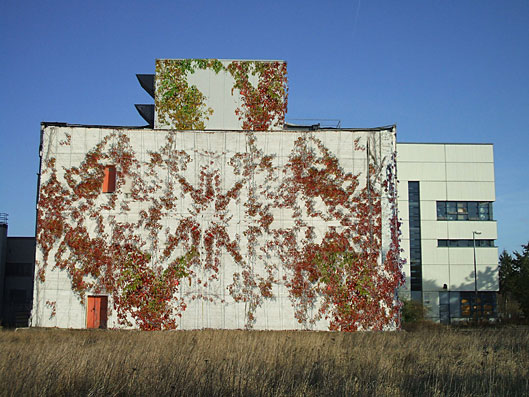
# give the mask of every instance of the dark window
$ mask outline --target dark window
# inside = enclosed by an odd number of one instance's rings
[[[13,303],[18,304],[25,303],[26,301],[26,292],[25,290],[17,289],[12,289],[14,290],[10,290],[9,297],[10,302]]]
[[[32,269],[32,264],[30,263],[7,263],[6,266],[6,274],[5,272],[6,277],[31,277],[33,276]]]
[[[473,239],[458,239],[460,240],[454,239],[450,240],[446,239],[439,239],[438,242],[438,247],[473,247]],[[476,247],[494,247],[494,240],[475,240]]]
[[[485,318],[496,317],[496,292],[478,292],[477,297],[475,292],[460,292],[460,303],[461,317],[465,317],[472,318],[472,317]]]
[[[438,220],[445,220],[447,219],[446,206],[446,202],[437,202],[437,214]]]
[[[490,207],[490,203],[485,202],[481,202],[480,204],[479,202],[479,219],[482,220],[487,220],[491,219],[490,214],[491,214]]]
[[[411,283],[411,291],[422,291],[422,270],[421,247],[421,228],[420,205],[420,191],[419,182],[413,181],[408,181],[409,222],[410,259]]]
[[[478,203],[476,202],[468,202],[468,216],[469,220],[479,220]]]
[[[485,220],[483,221],[493,220],[492,211],[492,202],[470,202],[440,201],[436,202],[437,212],[437,220]]]
[[[458,202],[457,204],[457,208],[458,220],[468,220],[468,211],[467,202]]]

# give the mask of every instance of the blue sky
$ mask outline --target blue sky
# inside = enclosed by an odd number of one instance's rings
[[[153,73],[155,58],[208,58],[283,59],[288,62],[290,92],[288,118],[319,118],[340,119],[346,127],[368,127],[397,123],[399,141],[418,142],[486,142],[495,144],[496,190],[495,217],[498,221],[500,249],[517,250],[529,241],[529,74],[529,1],[446,0],[254,1],[163,1],[47,1],[3,0],[0,4],[0,39],[2,88],[0,92],[0,212],[8,212],[10,236],[34,234],[40,121],[57,121],[86,124],[144,125],[133,104],[153,102],[137,83],[135,73]]]

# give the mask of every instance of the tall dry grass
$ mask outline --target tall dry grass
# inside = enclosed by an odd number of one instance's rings
[[[353,395],[402,396],[520,396],[529,394],[529,332],[525,329],[477,330],[468,331],[434,330],[411,332],[381,332],[359,333],[227,331],[218,330],[163,332],[34,330],[0,332],[0,387],[2,395],[88,395],[93,396],[124,395],[253,396],[349,396]]]

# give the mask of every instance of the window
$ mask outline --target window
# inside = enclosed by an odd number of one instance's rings
[[[467,208],[468,203],[466,202],[457,202],[457,215],[458,215],[457,219],[460,220],[468,220],[468,206]]]
[[[478,203],[479,202],[468,202],[468,219],[471,220],[479,220]]]
[[[492,209],[489,203],[479,203],[479,208],[478,206],[479,212],[479,219],[482,220],[487,220],[492,219]]]
[[[484,221],[493,220],[492,211],[492,202],[466,202],[444,201],[439,201],[436,203],[437,211],[437,220],[461,220],[465,221],[472,220],[477,220]]]
[[[410,252],[411,291],[422,291],[422,269],[421,246],[421,227],[420,204],[420,189],[419,182],[415,181],[408,181],[408,188],[409,210],[409,230]]]
[[[6,265],[5,276],[8,277],[31,277],[33,276],[32,265],[31,263],[7,263]]]
[[[22,304],[26,302],[26,291],[21,289],[14,289],[9,291],[9,299],[10,303],[18,304]]]
[[[103,193],[111,193],[115,191],[116,179],[116,170],[115,166],[110,165],[105,167],[104,172],[104,179],[102,189]]]
[[[472,317],[476,316],[480,318],[484,317],[488,318],[492,317],[496,317],[496,292],[479,292],[476,300],[476,296],[475,292],[461,292],[460,297],[460,305],[461,317]]]
[[[439,239],[438,242],[438,247],[473,247],[474,240],[470,239],[458,239],[460,240],[454,239],[450,240],[446,239]],[[475,240],[475,247],[494,247],[494,240],[487,240],[481,239],[479,240]]]

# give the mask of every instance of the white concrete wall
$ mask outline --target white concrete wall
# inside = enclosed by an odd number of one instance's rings
[[[437,221],[436,201],[474,201],[491,202],[495,201],[495,186],[493,148],[492,144],[439,144],[397,143],[397,155],[399,190],[398,200],[399,216],[402,222],[402,237],[403,255],[407,262],[404,269],[407,276],[407,284],[402,293],[409,292],[409,248],[408,181],[420,181],[420,199],[423,293],[424,302],[430,307],[432,316],[438,314],[438,293],[446,283],[449,291],[474,291],[473,248],[437,247],[437,239],[472,239],[472,231],[480,231],[481,235],[476,236],[477,239],[497,239],[497,230],[496,221]],[[476,247],[476,256],[478,279],[478,291],[495,291],[499,290],[497,269],[498,263],[498,247]]]
[[[227,289],[234,281],[234,274],[249,268],[256,278],[273,277],[273,297],[263,300],[255,310],[255,329],[329,329],[329,319],[317,318],[319,300],[306,314],[317,321],[313,324],[300,324],[294,316],[295,310],[284,277],[291,277],[291,270],[282,264],[277,252],[266,248],[280,237],[279,231],[299,227],[298,243],[301,248],[309,241],[319,245],[326,233],[333,227],[340,231],[346,228],[321,200],[315,200],[315,207],[322,216],[307,216],[303,197],[299,197],[300,215],[294,215],[292,209],[279,207],[268,194],[279,189],[284,178],[288,177],[287,166],[300,140],[308,144],[314,154],[319,155],[325,150],[338,159],[343,172],[358,176],[359,189],[365,186],[367,161],[365,146],[371,142],[371,154],[381,168],[379,178],[385,178],[386,166],[392,166],[396,130],[378,131],[341,131],[244,133],[229,131],[218,132],[139,130],[48,126],[43,131],[41,188],[51,178],[51,169],[47,168],[48,160],[55,159],[56,178],[71,195],[64,178],[66,171],[82,165],[87,153],[109,138],[101,151],[108,154],[126,140],[138,166],[128,183],[119,182],[115,194],[100,194],[90,209],[115,223],[138,222],[142,212],[151,210],[153,201],[170,194],[176,197],[174,208],[164,209],[156,247],[148,237],[150,232],[144,225],[137,227],[138,236],[147,242],[143,249],[150,252],[153,263],[161,256],[169,236],[185,218],[196,221],[203,232],[215,225],[222,225],[232,240],[237,242],[244,262],[238,264],[222,245],[218,254],[220,265],[216,280],[205,268],[194,268],[189,284],[185,278],[180,285],[178,296],[186,301],[187,307],[178,320],[179,329],[216,328],[238,329],[247,326],[248,303],[235,301]],[[60,238],[54,246],[45,265],[42,243],[37,243],[36,261],[38,270],[45,267],[46,281],[35,280],[33,326],[84,328],[86,324],[86,301],[71,290],[71,275],[53,266]],[[176,183],[181,177],[203,194],[207,187],[200,178],[202,171],[219,177],[218,194],[225,194],[239,182],[243,183],[241,196],[231,201],[221,219],[213,201],[199,211],[196,202]],[[267,232],[263,230],[256,248],[259,256],[249,255],[250,242],[245,233],[262,218],[248,216],[245,206],[251,191],[275,218]],[[234,164],[251,156],[270,157],[272,174],[257,170],[246,176],[234,172]],[[151,154],[164,152],[170,137],[174,141],[167,158],[188,163],[175,176],[162,167],[150,168]],[[391,209],[388,193],[382,193],[382,253],[387,252],[391,243],[389,228]],[[130,191],[140,184],[154,187],[147,201],[133,200]],[[91,236],[97,236],[97,222],[87,216],[82,220]],[[108,327],[120,327],[110,298]],[[67,223],[75,224],[72,204],[64,215]],[[304,232],[310,227],[316,228],[314,240],[304,240]],[[114,197],[118,201],[114,209],[106,208]],[[187,250],[184,243],[179,249],[181,255]],[[104,225],[106,233],[110,233],[110,222]],[[167,192],[168,183],[173,183],[173,191]],[[382,191],[381,179],[376,187]],[[261,160],[251,157],[258,165]],[[342,207],[341,211],[347,216],[347,210]]]

